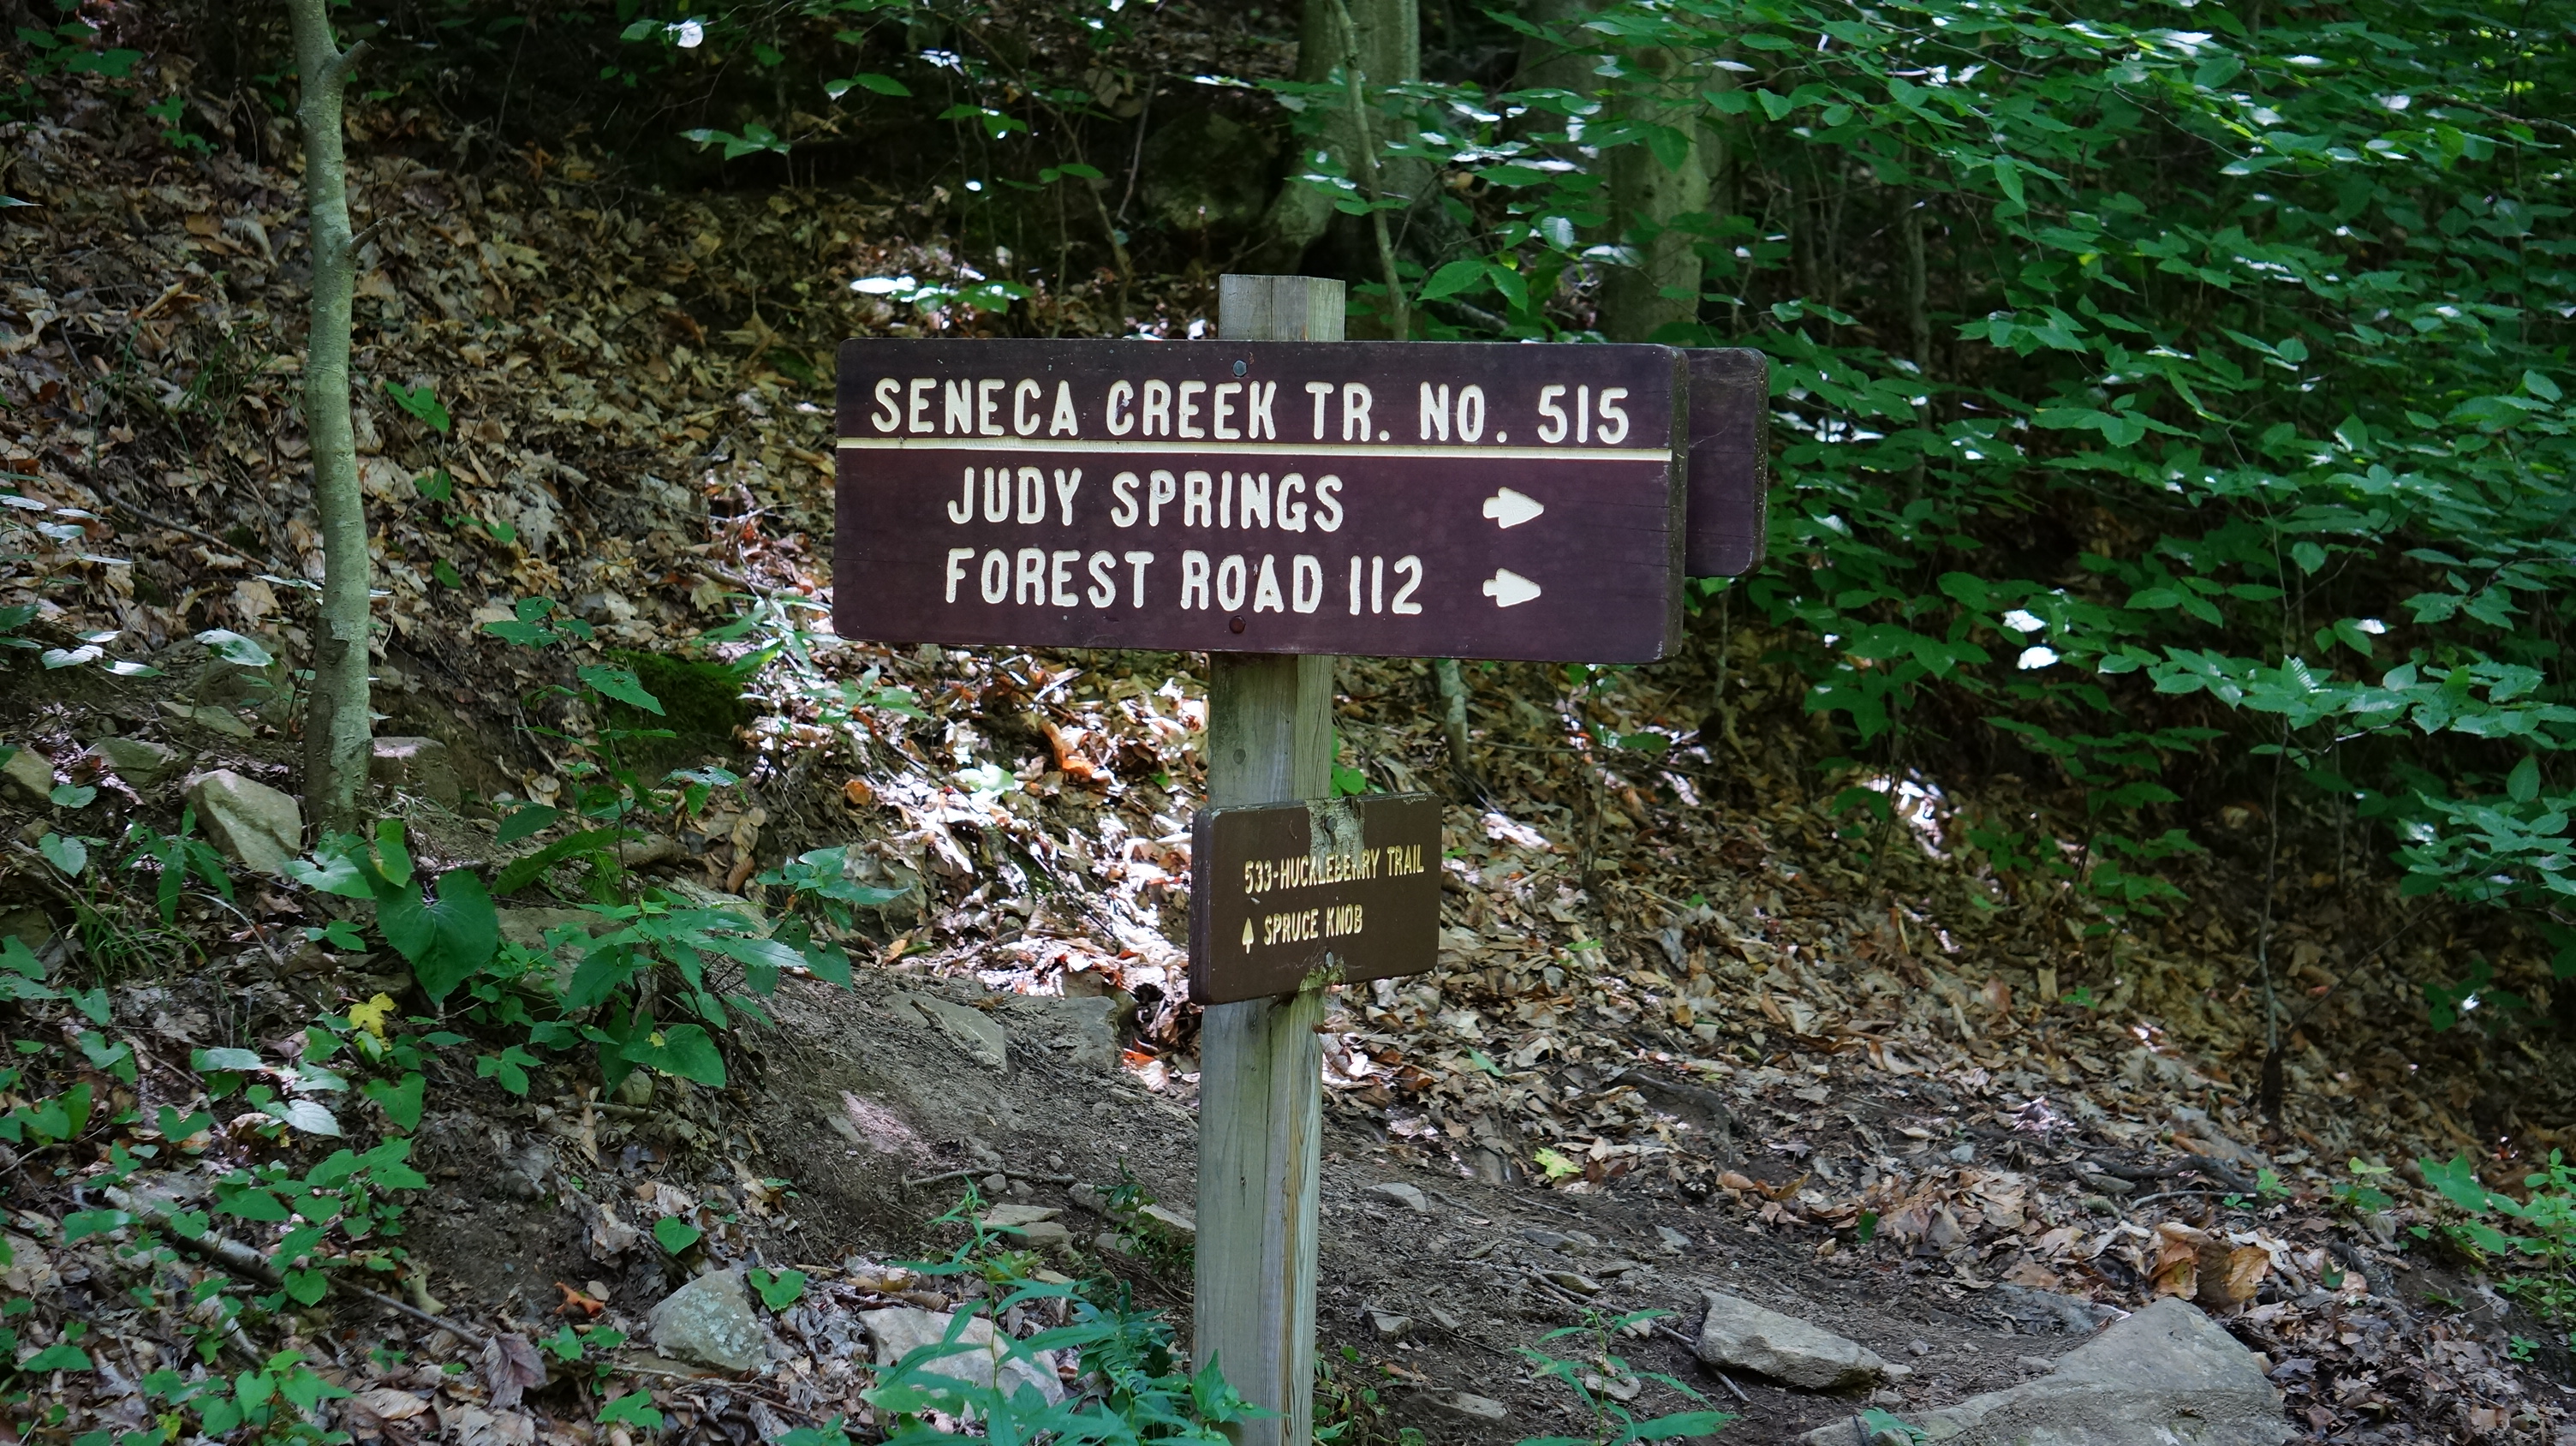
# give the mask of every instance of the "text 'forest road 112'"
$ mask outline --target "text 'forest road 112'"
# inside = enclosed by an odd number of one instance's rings
[[[891,642],[1647,662],[1676,644],[1681,613],[1686,375],[1683,353],[1661,346],[1401,343],[850,340],[840,350],[834,621],[842,636]]]

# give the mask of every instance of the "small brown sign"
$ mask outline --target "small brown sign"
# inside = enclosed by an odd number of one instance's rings
[[[1692,420],[1682,353],[1660,346],[1415,343],[872,340],[846,342],[840,351],[834,622],[843,637],[904,642],[1633,662],[1662,658],[1680,638],[1683,565],[1683,456]]]
[[[1337,981],[1359,981],[1428,971],[1436,961],[1442,871],[1440,799],[1426,793],[1200,810],[1193,823],[1190,989],[1194,1002],[1214,1004],[1296,993],[1309,977],[1322,972]]]

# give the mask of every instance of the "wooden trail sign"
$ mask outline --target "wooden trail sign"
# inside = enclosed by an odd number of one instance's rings
[[[1424,972],[1435,964],[1441,888],[1441,801],[1429,794],[1404,794],[1199,810],[1194,819],[1191,876],[1190,998],[1205,1005],[1296,993],[1314,977],[1345,983]]]
[[[1678,640],[1681,616],[1683,455],[1690,412],[1682,353],[1658,346],[1404,343],[852,340],[840,352],[835,626],[842,635],[884,641],[1638,662],[1662,658]]]
[[[1759,564],[1766,550],[1769,473],[1769,363],[1764,353],[1747,349],[1689,349],[1684,352],[1689,370],[1690,414],[1687,483],[1685,572],[1692,577],[1740,576]]]

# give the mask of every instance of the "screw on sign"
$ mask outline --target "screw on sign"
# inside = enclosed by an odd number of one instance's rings
[[[1220,340],[1169,345],[1089,341],[850,341],[840,355],[834,623],[842,636],[887,641],[1208,651],[1207,805],[1194,820],[1191,995],[1202,1007],[1193,1355],[1270,1413],[1235,1429],[1237,1446],[1304,1446],[1310,1442],[1320,1174],[1320,1030],[1326,985],[1430,970],[1437,958],[1440,804],[1428,794],[1329,801],[1333,653],[1649,663],[1678,641],[1683,576],[1741,574],[1761,558],[1768,365],[1758,353],[1641,347],[1341,342],[1342,283],[1314,278],[1225,276],[1220,282]]]
[[[1686,379],[1684,355],[1668,347],[1398,343],[863,340],[841,348],[836,626],[843,635],[896,641],[1638,662],[1664,657],[1679,637]]]

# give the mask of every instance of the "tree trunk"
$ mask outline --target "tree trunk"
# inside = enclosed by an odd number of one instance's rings
[[[1420,26],[1417,0],[1346,0],[1366,87],[1373,95],[1392,85],[1421,78]],[[1264,220],[1265,239],[1247,269],[1293,272],[1307,249],[1324,235],[1336,212],[1330,196],[1293,178],[1314,169],[1311,148],[1291,154],[1288,176]],[[1318,84],[1331,81],[1346,51],[1341,5],[1332,0],[1307,0],[1302,14],[1297,79]],[[1327,107],[1320,136],[1300,137],[1301,147],[1323,146],[1338,161],[1343,173],[1357,180],[1365,176],[1365,164],[1355,149],[1353,120],[1342,107]],[[1387,164],[1381,182],[1392,192],[1418,200],[1431,172],[1419,163]]]
[[[1910,358],[1916,366],[1918,384],[1927,400],[1914,406],[1917,427],[1928,431],[1931,424],[1929,393],[1931,340],[1926,264],[1924,203],[1910,193],[1901,193],[1903,209],[1899,219],[1904,278],[1904,297]],[[1919,451],[1909,467],[1909,500],[1920,497],[1925,481],[1925,460]]]
[[[302,88],[298,117],[304,140],[312,273],[304,404],[325,573],[314,643],[306,734],[304,789],[306,814],[318,832],[354,830],[370,761],[369,644],[371,568],[352,426],[349,377],[354,243],[347,210],[343,133],[343,98],[346,79],[365,43],[341,52],[333,37],[325,0],[288,0]]]
[[[1647,144],[1630,144],[1613,151],[1610,168],[1612,215],[1622,241],[1637,252],[1637,265],[1614,268],[1605,279],[1599,318],[1602,333],[1612,341],[1649,342],[1664,328],[1689,326],[1697,321],[1702,270],[1695,224],[1704,224],[1709,198],[1709,177],[1699,112],[1685,55],[1661,48],[1635,50],[1629,58],[1634,69],[1657,78],[1651,85],[1628,91],[1621,102],[1632,120],[1669,128],[1682,138],[1678,164],[1669,165]]]
[[[1560,89],[1589,94],[1601,86],[1594,57],[1584,51],[1568,49],[1536,36],[1526,36],[1522,43],[1519,71],[1512,84],[1513,89]],[[1545,29],[1559,29],[1579,20],[1602,7],[1606,0],[1523,0],[1519,11],[1527,22]],[[1552,125],[1553,117],[1540,117]]]
[[[1470,756],[1469,711],[1470,692],[1457,659],[1441,658],[1432,661],[1432,670],[1436,691],[1442,703],[1442,723],[1453,776],[1463,789],[1469,801],[1480,799],[1485,791]]]
[[[1696,322],[1703,267],[1693,227],[1708,214],[1712,142],[1703,132],[1689,55],[1665,48],[1637,48],[1624,57],[1631,71],[1653,79],[1617,85],[1601,76],[1594,55],[1534,38],[1524,41],[1519,85],[1595,94],[1612,85],[1612,102],[1623,119],[1667,127],[1682,137],[1678,166],[1668,166],[1645,144],[1626,144],[1611,153],[1608,170],[1612,236],[1636,249],[1638,265],[1613,268],[1604,280],[1599,315],[1600,331],[1612,341],[1644,342],[1664,327]],[[1608,0],[1527,0],[1522,13],[1534,24],[1561,30],[1608,6]],[[1719,83],[1731,86],[1732,74],[1718,70]]]

